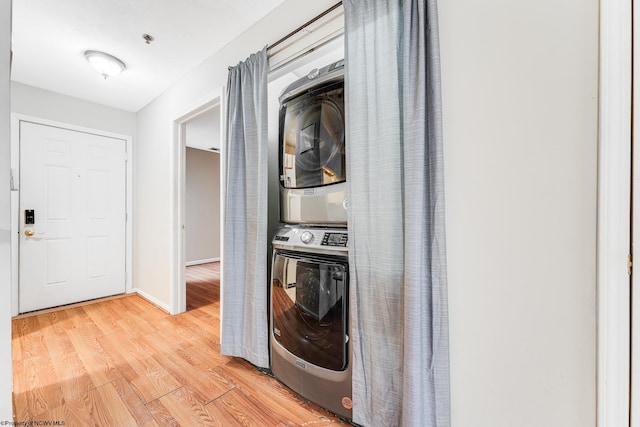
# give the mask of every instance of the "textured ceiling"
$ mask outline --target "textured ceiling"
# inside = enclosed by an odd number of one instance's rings
[[[18,0],[13,2],[13,53],[12,80],[29,85],[125,110],[137,112],[158,96],[185,74],[196,67],[280,4],[284,0],[102,0],[98,1],[76,0]],[[88,64],[83,55],[84,50],[100,50],[120,58],[128,69],[120,75],[105,80]],[[156,38],[149,46],[142,37],[145,32]]]

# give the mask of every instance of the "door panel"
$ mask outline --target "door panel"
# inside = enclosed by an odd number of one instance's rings
[[[330,260],[326,257],[321,259],[301,253],[294,255],[276,252],[273,265],[271,295],[272,325],[272,335],[275,341],[293,355],[316,366],[335,371],[344,371],[348,363],[348,327],[346,299],[348,267],[344,261]]]
[[[124,140],[26,122],[20,122],[20,187],[19,312],[26,312],[125,292],[125,233],[126,191],[125,144]],[[25,224],[25,212],[28,208],[35,210],[35,224]],[[33,229],[34,236],[25,235],[26,228]]]

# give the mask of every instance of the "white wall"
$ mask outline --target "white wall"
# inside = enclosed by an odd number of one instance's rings
[[[439,3],[442,57],[449,275],[452,402],[453,427],[500,427],[586,427],[595,425],[596,331],[595,269],[598,52],[598,4],[596,0],[544,0],[537,2],[515,2],[508,0],[452,0]],[[226,83],[227,68],[329,7],[335,0],[311,3],[289,0],[138,113],[138,138],[136,148],[135,260],[134,277],[136,286],[168,306],[170,297],[172,152],[171,121],[189,105]]]
[[[204,260],[219,259],[220,253],[220,154],[209,151],[186,147],[185,187],[185,257],[187,265]],[[189,139],[189,135],[187,130],[187,142]]]
[[[116,133],[135,137],[137,120],[136,114],[53,92],[16,82],[11,82],[11,108],[12,112],[74,125]]]
[[[509,0],[454,0],[439,2],[443,87],[451,347],[452,426],[461,427],[594,427],[596,418],[596,179],[598,68],[598,0],[551,0],[516,2]]]
[[[12,374],[11,341],[11,286],[10,215],[10,190],[7,182],[10,168],[10,87],[9,83],[10,75],[10,62],[9,58],[11,33],[11,2],[0,2],[0,144],[0,303],[0,420],[12,421]]]
[[[186,127],[186,146],[194,148],[199,148],[205,150],[209,150],[213,148],[220,150],[220,106],[219,105],[202,113],[193,119],[187,122]]]
[[[314,2],[298,0],[286,0],[279,7],[179,81],[162,95],[138,112],[138,131],[134,154],[134,180],[136,199],[134,206],[134,285],[161,304],[170,305],[171,278],[172,200],[173,141],[170,122],[178,117],[189,106],[226,84],[229,66],[235,65],[266,45],[273,42],[335,4],[335,0],[321,0]]]

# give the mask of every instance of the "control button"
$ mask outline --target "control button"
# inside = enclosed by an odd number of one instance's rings
[[[313,240],[313,235],[311,232],[307,231],[306,231],[301,234],[300,238],[303,243],[308,244]]]
[[[312,70],[308,73],[308,79],[311,80],[315,79],[319,74],[319,69],[316,68]]]

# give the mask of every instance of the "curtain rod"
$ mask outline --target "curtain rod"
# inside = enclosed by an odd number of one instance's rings
[[[305,23],[288,34],[270,45],[267,46],[267,50],[269,50],[280,44],[299,32],[303,30],[308,26],[330,13],[342,5],[342,0],[323,12],[319,15]]]

